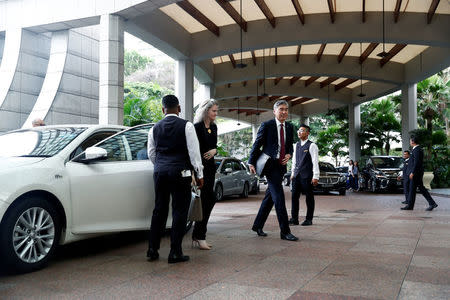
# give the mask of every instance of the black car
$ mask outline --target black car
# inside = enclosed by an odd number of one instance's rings
[[[403,158],[399,156],[370,156],[367,160],[365,169],[364,167],[360,172],[359,181],[359,186],[360,190],[368,190],[373,192],[384,191],[394,191],[403,188],[403,181],[397,179],[400,174],[399,174],[403,167]]]
[[[339,172],[336,169],[332,164],[324,162],[319,162],[320,176],[318,185],[314,187],[314,190],[320,192],[324,192],[326,193],[332,191],[337,191],[341,195],[346,195],[346,175]],[[283,182],[286,186],[290,185],[290,177],[292,173],[288,172],[284,175]]]

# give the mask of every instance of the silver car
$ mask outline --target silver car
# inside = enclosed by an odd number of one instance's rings
[[[216,200],[219,201],[225,196],[234,195],[239,195],[244,198],[248,197],[249,192],[257,193],[259,190],[259,182],[257,176],[250,173],[245,164],[236,158],[229,158],[215,157],[216,171],[214,189],[216,196]]]

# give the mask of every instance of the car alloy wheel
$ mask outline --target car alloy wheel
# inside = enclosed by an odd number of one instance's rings
[[[219,183],[216,187],[215,193],[216,195],[216,201],[220,201],[222,199],[223,195],[223,189],[221,185]]]
[[[241,197],[246,198],[248,198],[249,188],[247,181],[244,185],[243,192],[241,193]]]
[[[61,232],[60,218],[56,210],[48,200],[38,196],[29,196],[29,197],[19,200],[10,207],[4,216],[0,228],[0,263],[5,265],[6,269],[16,272],[28,272],[42,268],[52,256],[58,243]]]

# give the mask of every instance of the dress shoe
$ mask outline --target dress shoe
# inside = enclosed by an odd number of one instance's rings
[[[158,251],[152,248],[149,248],[147,252],[147,260],[149,261],[153,261],[158,259],[159,258],[159,254]]]
[[[299,225],[299,223],[298,219],[291,218],[289,221],[289,224],[292,225]]]
[[[252,230],[257,233],[258,236],[264,236],[264,237],[268,235],[260,228],[252,227]]]
[[[304,220],[306,221],[302,222],[301,226],[311,226],[312,225],[312,221],[310,220]]]
[[[401,210],[413,210],[413,208],[409,206],[404,206],[406,207],[402,207]]]
[[[408,201],[405,200],[405,201],[400,202],[403,204],[408,204]]]
[[[431,205],[425,210],[427,211],[431,211],[438,206],[436,203]]]
[[[205,241],[207,240],[200,240],[194,239],[192,240],[192,244],[193,248],[195,246],[201,250],[211,250],[211,246]]]
[[[182,254],[169,254],[168,259],[168,263],[170,264],[182,262],[185,262],[189,260],[189,256],[186,256]]]
[[[282,240],[295,241],[299,240],[298,239],[298,238],[290,233],[285,234],[281,233],[280,232],[280,236]]]

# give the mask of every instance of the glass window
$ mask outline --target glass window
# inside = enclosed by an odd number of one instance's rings
[[[232,161],[228,160],[226,160],[222,167],[222,173],[224,173],[227,168],[233,169],[233,166]]]
[[[403,159],[400,157],[374,157],[372,158],[374,166],[377,168],[401,168],[401,167],[403,163]]]
[[[220,166],[220,165],[222,161],[223,160],[217,159],[215,159],[216,172]]]
[[[0,147],[0,157],[13,157],[17,156],[26,157],[50,157],[56,155],[78,136],[87,129],[84,127],[75,128],[71,127],[60,127],[62,128],[33,129],[11,132],[0,135],[0,145],[8,145]]]
[[[151,126],[143,126],[135,128],[125,131],[123,134],[126,139],[127,147],[128,151],[128,156],[133,160],[139,160],[148,159],[147,150],[148,133]]]
[[[319,165],[320,171],[325,172],[336,172],[336,170],[334,166],[329,163],[321,162],[319,162]]]
[[[72,159],[77,156],[83,152],[89,147],[90,147],[111,136],[117,133],[119,131],[101,131],[103,132],[99,132],[95,133],[89,137],[83,142],[71,153],[70,158],[71,159]]]
[[[242,169],[241,164],[240,166],[240,162],[236,161],[233,161],[233,171],[241,171]]]

